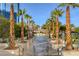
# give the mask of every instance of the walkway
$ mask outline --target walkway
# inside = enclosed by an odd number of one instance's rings
[[[6,44],[7,43],[0,43],[0,56],[16,56],[16,55],[9,52],[5,50],[4,51]]]
[[[30,48],[28,49],[29,48],[24,48],[25,52],[24,50],[24,55],[32,55],[35,56],[33,55],[38,56],[49,56],[50,54],[50,56],[54,55],[58,55],[58,54],[57,50],[53,49],[50,49],[52,48],[48,46],[50,46],[49,41],[50,40],[47,36],[40,34],[42,35],[36,35],[33,39],[28,42],[31,42],[27,44],[30,44]],[[23,46],[26,47],[26,46],[27,45]],[[27,50],[27,51],[26,52],[26,50]]]
[[[21,47],[23,46],[24,47],[24,51],[23,52],[24,52],[23,56],[57,56],[58,54],[57,50],[51,48],[50,43],[49,45],[49,40],[50,40],[47,36],[40,34],[42,35],[37,35],[32,39],[27,41],[27,43],[21,44],[20,43]],[[6,46],[6,44],[0,44],[0,56],[15,56],[19,55],[19,51],[20,50],[16,50],[17,52],[16,51],[17,55],[15,54],[13,54],[9,51],[4,50],[4,49]],[[63,50],[63,52],[62,50],[63,56],[79,56],[79,50],[73,50],[67,51]],[[23,50],[20,51],[21,53],[22,51]],[[22,56],[22,53],[21,54]]]

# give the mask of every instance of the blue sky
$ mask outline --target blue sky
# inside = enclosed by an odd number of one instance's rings
[[[32,16],[32,18],[35,22],[37,24],[41,26],[43,25],[50,16],[51,11],[55,9],[58,5],[59,4],[53,3],[23,3],[25,4],[21,3],[20,5],[20,9],[24,9],[25,8],[26,9],[26,13]],[[72,8],[70,9],[71,13],[70,11],[71,19],[70,17],[71,21],[71,24],[74,24],[75,26],[79,26],[79,8]],[[66,20],[65,16],[65,12],[64,12],[63,16],[59,18],[59,21],[63,23],[61,24],[65,24]],[[10,4],[8,4],[7,7],[7,11],[11,10],[10,9]],[[15,10],[16,12],[17,7],[18,6],[14,5]],[[62,9],[65,11],[65,7]]]
[[[50,16],[50,12],[53,10],[54,10],[55,7],[57,7],[57,4],[46,4],[38,3],[40,4],[36,3],[37,4],[31,3],[33,4],[20,4],[22,10],[23,7],[26,7],[27,12],[25,13],[27,13],[33,17],[33,19],[36,23],[37,24],[41,26],[42,25],[43,25]]]

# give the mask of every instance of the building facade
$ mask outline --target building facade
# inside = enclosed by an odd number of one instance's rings
[[[10,18],[10,4],[6,3],[0,3],[0,16],[3,16],[9,20]],[[19,16],[17,16],[17,12],[19,11],[19,3],[15,3],[14,6],[14,18],[16,23],[20,22],[19,21]]]

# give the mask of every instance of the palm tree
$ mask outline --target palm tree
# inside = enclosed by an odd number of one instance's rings
[[[51,25],[51,19],[49,18],[46,22],[46,27],[48,31],[49,37],[50,39],[51,36],[50,35],[52,26]]]
[[[27,19],[27,27],[26,27],[28,34],[27,39],[31,38],[30,37],[30,34],[29,29],[30,31],[29,27],[30,23],[32,17],[27,14],[25,14],[25,18]]]
[[[25,13],[25,9],[23,10],[19,10],[18,14],[16,15],[21,16],[22,16],[21,21],[21,43],[25,42],[24,41],[24,22],[23,18]]]
[[[14,27],[14,11],[13,4],[11,4],[10,13],[10,49],[15,49],[15,40],[14,42],[15,38]]]
[[[74,7],[72,8],[77,7],[79,7],[79,4],[73,3],[63,3],[58,6],[60,7],[66,7],[66,49],[72,49],[72,45],[70,44],[72,44],[71,40],[71,36],[70,23],[70,7]]]
[[[30,22],[32,27],[32,38],[34,35],[34,27],[35,23],[32,19]]]
[[[52,10],[52,14],[55,16],[56,20],[56,35],[57,45],[59,41],[58,42],[59,34],[59,22],[58,17],[62,16],[63,12],[62,10],[56,9],[53,11]]]
[[[52,26],[51,24],[52,30],[52,38],[54,38],[54,34],[55,28],[55,18],[56,20],[55,16],[53,16],[52,12],[51,14],[51,18]]]

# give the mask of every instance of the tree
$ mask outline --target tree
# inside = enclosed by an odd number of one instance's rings
[[[75,30],[77,32],[79,32],[79,27],[76,27]]]
[[[52,23],[51,21],[53,21],[49,18],[46,22],[46,28],[48,31],[49,37],[50,39],[50,34],[52,29],[52,25],[51,27]]]
[[[34,27],[35,23],[32,19],[30,22],[32,27],[32,38],[34,35]]]
[[[4,16],[0,16],[0,38],[2,38],[2,42],[6,42],[5,37],[6,39],[9,35],[10,25],[9,27],[10,24],[8,20],[7,22],[7,20]]]
[[[70,44],[72,44],[71,40],[71,36],[70,23],[70,7],[74,7],[72,8],[77,7],[79,7],[79,4],[73,3],[63,3],[58,6],[60,7],[65,7],[66,5],[66,41],[67,45],[66,43],[66,49],[69,49],[67,50],[72,49],[72,45]]]
[[[54,36],[55,32],[54,34],[55,28],[55,24],[56,20],[55,22],[56,17],[54,16],[52,12],[51,13],[51,20],[52,26],[51,24],[52,28],[52,38],[54,38]]]
[[[19,10],[18,14],[16,15],[18,16],[22,16],[21,21],[21,43],[25,42],[24,41],[24,22],[23,18],[25,13],[25,9],[23,10]]]
[[[10,13],[10,49],[15,49],[15,39],[14,26],[14,11],[13,4],[11,4]]]
[[[32,17],[27,14],[25,14],[25,17],[27,21],[27,25],[26,23],[27,27],[26,27],[28,34],[27,39],[31,38],[30,37],[30,29],[29,28],[30,22],[32,18]]]
[[[58,9],[54,9],[56,10],[52,11],[52,13],[56,18],[56,36],[57,44],[58,44],[59,32],[59,22],[58,17],[62,16],[63,12],[61,8],[60,10]]]
[[[65,31],[66,30],[66,26],[65,25],[61,25],[60,27],[60,31]]]

